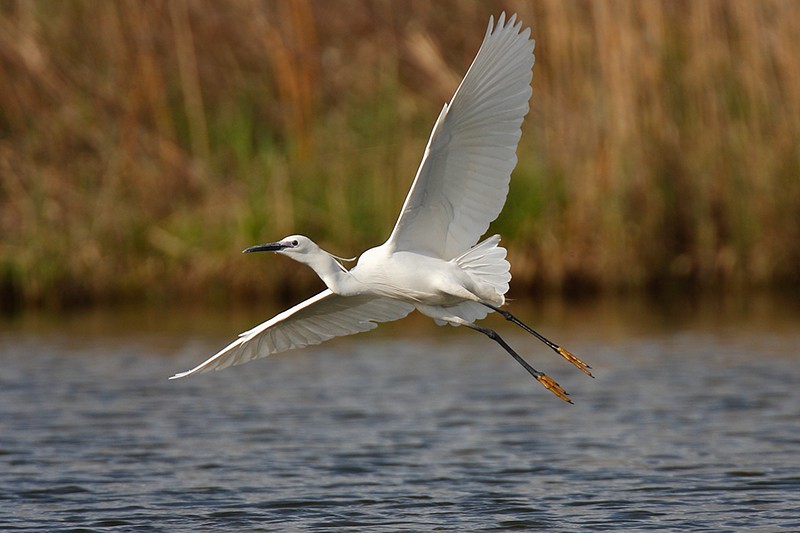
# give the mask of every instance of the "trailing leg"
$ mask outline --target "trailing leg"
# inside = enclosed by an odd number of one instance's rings
[[[484,334],[499,344],[521,365],[538,381],[546,388],[563,400],[571,404],[574,403],[567,397],[568,393],[556,382],[550,377],[534,368],[518,354],[493,330],[479,326],[475,324],[463,322],[463,325],[480,332]]]
[[[594,379],[594,377],[589,370],[590,366],[565,349],[553,343],[543,336],[525,324],[508,311],[490,304],[484,303],[484,305],[501,314],[506,319],[518,325],[541,341],[579,369]]]

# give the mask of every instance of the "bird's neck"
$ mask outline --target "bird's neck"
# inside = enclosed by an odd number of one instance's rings
[[[321,250],[323,253],[314,254],[304,258],[304,262],[310,266],[323,281],[334,293],[346,296],[359,293],[359,284],[347,270],[343,268],[339,262],[329,254]]]

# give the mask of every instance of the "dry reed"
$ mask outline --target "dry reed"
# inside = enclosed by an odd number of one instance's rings
[[[62,304],[119,299],[243,296],[305,290],[317,280],[280,260],[254,261],[236,253],[247,245],[300,230],[345,256],[382,241],[397,214],[439,107],[450,94],[478,46],[490,12],[517,11],[537,38],[534,95],[506,210],[491,229],[503,233],[510,248],[517,293],[530,287],[638,288],[680,281],[702,288],[797,284],[800,274],[800,2],[781,0],[472,2],[293,1],[282,2],[189,0],[21,2],[0,3],[0,294],[5,308],[21,304]]]

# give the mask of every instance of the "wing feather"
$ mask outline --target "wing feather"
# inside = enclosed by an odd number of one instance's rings
[[[513,15],[507,22],[503,13],[496,24],[491,19],[483,42],[473,62],[449,104],[444,106],[435,124],[421,163],[400,215],[387,244],[397,250],[416,251],[449,260],[459,256],[475,245],[501,211],[506,199],[511,173],[517,162],[516,150],[521,134],[521,123],[528,111],[531,92],[534,41],[530,40],[530,29],[523,30]]]
[[[386,298],[366,295],[345,297],[337,295],[328,289],[261,324],[239,335],[237,339],[210,358],[191,370],[174,375],[170,380],[213,370],[218,370],[284,351],[321,343],[334,337],[353,334],[374,329],[378,322],[392,321],[405,317],[415,308],[412,304]]]

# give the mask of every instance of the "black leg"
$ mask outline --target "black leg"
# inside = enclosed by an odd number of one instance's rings
[[[499,344],[540,383],[554,394],[563,400],[571,404],[574,403],[567,397],[568,393],[550,377],[534,368],[518,354],[493,330],[479,326],[475,324],[464,324],[467,326],[486,335]]]
[[[497,307],[493,305],[484,303],[484,305],[501,314],[506,319],[521,327],[534,336],[589,376],[595,378],[589,370],[591,367],[565,349],[553,343],[543,336],[525,324],[508,311]]]

